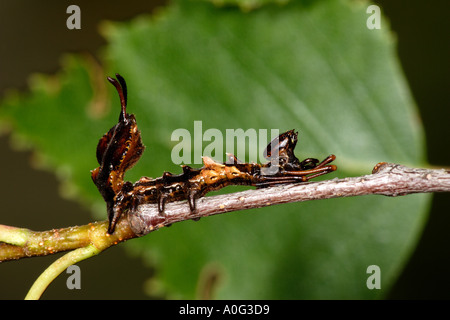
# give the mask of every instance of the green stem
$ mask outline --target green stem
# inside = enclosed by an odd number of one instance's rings
[[[98,249],[93,245],[91,244],[85,247],[79,248],[68,253],[63,256],[50,265],[38,278],[30,289],[24,300],[38,300],[51,282],[65,270],[70,266],[85,259],[89,258],[103,251]]]

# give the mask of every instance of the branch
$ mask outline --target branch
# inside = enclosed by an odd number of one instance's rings
[[[252,190],[204,198],[200,198],[197,202],[195,214],[191,214],[188,206],[183,202],[166,203],[165,216],[160,216],[156,204],[144,204],[138,207],[137,212],[128,216],[130,227],[136,235],[141,236],[165,226],[181,221],[200,218],[223,213],[247,209],[257,208],[285,203],[353,196],[370,195],[400,196],[415,193],[450,192],[450,171],[446,170],[409,168],[401,165],[383,162],[376,165],[371,175],[341,179],[336,179],[307,183],[283,185],[264,189]]]
[[[316,182],[284,185],[262,189],[246,191],[198,199],[195,213],[191,213],[188,205],[183,201],[166,204],[165,216],[160,215],[156,204],[144,204],[138,207],[136,213],[124,215],[117,225],[114,234],[110,235],[106,233],[108,225],[107,221],[91,223],[87,225],[37,232],[26,229],[0,225],[0,262],[27,257],[47,255],[63,251],[73,250],[54,262],[36,281],[26,298],[31,299],[39,298],[48,285],[55,278],[70,265],[99,253],[114,245],[127,240],[145,235],[162,227],[186,220],[195,219],[233,211],[262,207],[285,203],[375,194],[375,195],[398,196],[416,193],[445,192],[450,192],[450,170],[424,169],[409,168],[401,165],[388,163],[380,163],[375,166],[371,175],[341,179],[335,179]]]
[[[130,228],[128,222],[123,218],[117,225],[116,232],[112,235],[107,234],[108,221],[96,222],[81,226],[76,226],[46,231],[32,231],[28,229],[0,225],[0,262],[36,256],[43,256],[86,247],[92,245],[100,251],[105,250],[111,246],[136,237]]]
[[[142,204],[135,213],[123,217],[120,221],[114,234],[110,236],[106,234],[108,221],[91,223],[87,225],[39,232],[18,228],[0,225],[0,262],[28,257],[41,256],[85,247],[92,244],[101,251],[109,247],[130,239],[142,236],[162,227],[186,220],[195,219],[228,212],[263,207],[285,203],[374,194],[389,196],[397,196],[415,193],[444,192],[450,192],[450,171],[446,170],[409,168],[401,165],[388,163],[379,163],[373,170],[373,174],[365,176],[286,185],[201,198],[197,200],[196,211],[193,215],[185,201],[167,203],[164,217],[159,214],[156,204]]]

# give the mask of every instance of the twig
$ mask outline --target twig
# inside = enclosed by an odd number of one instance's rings
[[[166,204],[165,215],[158,214],[157,204],[144,204],[138,207],[136,212],[124,216],[119,222],[113,235],[106,234],[108,221],[92,223],[84,226],[79,226],[40,232],[36,232],[31,230],[0,225],[0,262],[26,257],[41,256],[63,251],[73,250],[56,261],[38,278],[28,294],[27,299],[38,299],[49,284],[63,271],[72,264],[95,255],[112,246],[127,240],[145,235],[162,227],[186,220],[195,219],[233,211],[262,207],[285,203],[353,196],[370,195],[400,196],[415,193],[450,192],[450,171],[442,169],[423,169],[409,168],[401,165],[388,163],[380,163],[375,166],[371,175],[357,177],[287,185],[256,190],[252,190],[217,196],[202,198],[197,201],[196,212],[191,214],[188,204],[184,201]]]
[[[26,229],[0,225],[0,262],[20,259],[29,257],[50,255],[55,253],[77,249],[86,247],[92,244],[101,251],[106,249],[111,246],[136,237],[130,228],[128,223],[124,218],[118,224],[116,232],[112,235],[106,235],[108,221],[96,222],[84,225],[39,232]]]
[[[135,214],[128,216],[130,227],[138,236],[142,236],[161,227],[185,220],[200,218],[233,211],[256,208],[285,203],[353,196],[372,195],[398,196],[416,193],[443,192],[450,192],[450,171],[445,170],[409,168],[401,165],[389,163],[379,163],[373,170],[373,174],[359,177],[336,179],[298,184],[292,184],[257,190],[252,190],[198,199],[196,212],[191,214],[185,202],[167,203],[164,217],[158,214],[157,206],[153,204],[145,204],[140,206]]]
[[[92,243],[103,250],[108,247],[133,238],[142,236],[161,227],[186,220],[196,219],[222,213],[294,202],[375,194],[373,195],[397,196],[415,193],[444,192],[450,192],[450,171],[442,169],[425,169],[409,168],[401,165],[388,163],[380,163],[373,169],[373,174],[365,176],[286,185],[255,190],[250,190],[223,195],[207,197],[198,199],[196,212],[192,214],[185,201],[166,203],[165,216],[159,215],[156,204],[142,204],[134,214],[126,215],[120,221],[114,234],[110,236],[106,235],[107,221],[93,223],[83,226],[79,226],[40,232],[0,225],[0,262],[28,257],[41,256],[85,247]]]

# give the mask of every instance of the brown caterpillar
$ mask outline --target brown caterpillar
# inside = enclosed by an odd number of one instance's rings
[[[265,164],[247,163],[239,161],[233,154],[228,154],[228,161],[224,163],[219,163],[208,157],[203,157],[204,167],[197,169],[182,165],[183,173],[175,175],[166,171],[161,177],[155,179],[144,177],[134,183],[123,181],[125,171],[131,168],[140,158],[145,148],[141,140],[141,136],[134,115],[126,113],[127,101],[127,89],[125,79],[116,73],[117,80],[110,77],[107,78],[117,89],[121,103],[121,110],[118,123],[109,130],[99,141],[96,155],[100,166],[91,171],[92,179],[106,202],[109,222],[108,233],[112,234],[118,221],[124,212],[128,211],[133,212],[142,203],[157,203],[160,214],[163,215],[165,203],[171,201],[187,200],[191,211],[194,213],[196,200],[211,191],[217,190],[230,185],[247,185],[259,188],[282,184],[304,182],[337,169],[336,165],[329,165],[335,158],[334,154],[329,156],[320,162],[316,159],[310,157],[300,162],[294,154],[298,134],[293,129],[281,134],[268,145],[264,152],[265,157],[270,161]]]

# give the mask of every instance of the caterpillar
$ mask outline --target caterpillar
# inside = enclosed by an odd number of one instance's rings
[[[109,222],[107,233],[112,234],[118,221],[125,212],[134,212],[141,203],[157,203],[159,214],[164,215],[165,202],[187,200],[191,213],[196,211],[196,200],[211,191],[218,190],[230,185],[244,185],[262,188],[281,184],[306,182],[313,178],[335,171],[338,167],[329,164],[337,158],[331,154],[322,161],[313,158],[308,158],[302,161],[295,156],[294,151],[298,138],[298,133],[292,130],[282,133],[269,144],[264,151],[264,157],[269,161],[264,164],[242,162],[232,154],[227,154],[228,160],[224,163],[220,163],[207,156],[203,157],[203,168],[194,168],[182,164],[182,173],[178,174],[164,172],[162,176],[157,178],[142,177],[135,184],[124,180],[124,173],[136,164],[145,149],[141,139],[141,135],[134,114],[127,114],[127,88],[125,79],[117,73],[115,78],[107,77],[108,81],[115,86],[120,98],[121,108],[118,121],[99,141],[95,155],[100,166],[90,172],[92,179],[106,203]]]

